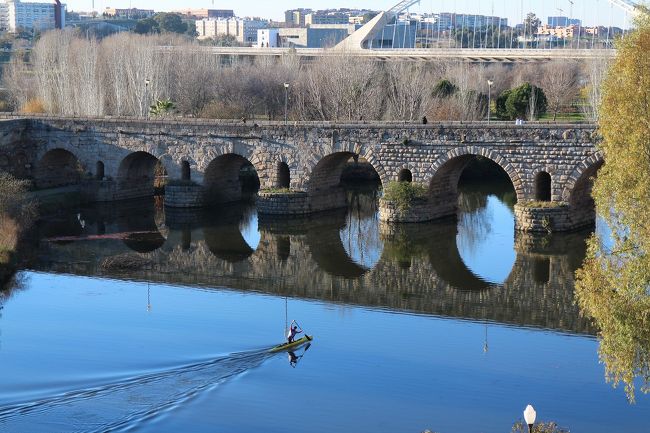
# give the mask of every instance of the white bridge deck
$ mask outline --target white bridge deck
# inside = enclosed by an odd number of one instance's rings
[[[288,48],[260,48],[238,47],[197,47],[196,50],[211,52],[216,55],[242,57],[272,56],[277,57],[292,55],[308,59],[312,58],[340,56],[344,55],[381,60],[408,60],[431,61],[446,59],[464,60],[470,62],[524,62],[547,61],[557,59],[588,59],[611,58],[616,54],[616,50],[610,49],[466,49],[366,49],[343,51],[339,50],[306,48],[302,49]],[[174,50],[174,47],[167,47],[168,50]]]

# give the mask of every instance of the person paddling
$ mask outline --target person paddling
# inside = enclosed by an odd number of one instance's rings
[[[302,331],[298,326],[295,320],[294,319],[291,323],[290,328],[287,335],[287,343],[291,343],[295,340],[294,339],[297,334],[302,333]]]

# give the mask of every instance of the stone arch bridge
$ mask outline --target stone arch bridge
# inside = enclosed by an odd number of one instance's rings
[[[165,203],[168,207],[202,207],[241,199],[242,186],[240,178],[242,166],[255,170],[261,187],[257,205],[261,213],[304,214],[340,207],[345,204],[339,185],[343,169],[350,159],[364,159],[375,169],[383,185],[392,181],[407,180],[427,185],[429,192],[428,199],[414,204],[407,211],[383,200],[380,217],[387,221],[425,221],[455,213],[458,180],[467,164],[476,156],[489,159],[502,168],[512,182],[518,202],[515,212],[518,228],[522,230],[569,230],[593,223],[594,213],[590,182],[603,161],[595,145],[597,138],[595,125],[556,125],[534,124],[519,126],[510,123],[432,124],[383,123],[343,124],[302,122],[288,125],[281,122],[223,122],[199,120],[161,120],[34,117],[6,119],[0,122],[0,169],[34,181],[36,188],[51,188],[77,184],[90,201],[112,201],[153,195],[156,178],[165,176],[167,181]],[[539,200],[553,203],[537,207]]]

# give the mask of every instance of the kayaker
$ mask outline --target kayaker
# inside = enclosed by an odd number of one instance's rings
[[[291,323],[289,331],[287,337],[287,342],[291,344],[294,340],[294,339],[297,334],[302,333],[302,330],[299,330],[299,329],[294,319]]]

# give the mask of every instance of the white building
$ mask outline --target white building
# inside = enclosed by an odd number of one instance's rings
[[[0,25],[8,31],[15,33],[20,29],[41,31],[56,28],[58,23],[60,28],[65,27],[65,5],[61,5],[57,18],[57,6],[54,2],[46,3],[22,2],[19,0],[5,0],[0,3]]]
[[[270,29],[262,29],[258,30],[257,35],[257,48],[274,48],[279,47],[279,28],[272,28]]]
[[[199,39],[215,38],[223,35],[234,37],[237,42],[246,45],[257,45],[258,30],[268,28],[268,22],[264,20],[256,18],[231,18],[227,19],[204,19],[196,21],[196,27]]]

